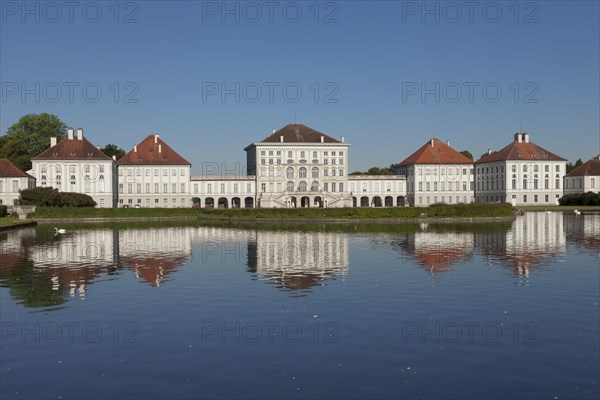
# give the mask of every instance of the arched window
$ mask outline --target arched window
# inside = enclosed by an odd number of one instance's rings
[[[288,167],[286,171],[287,175],[288,180],[289,179],[293,179],[294,177],[294,169],[292,167]]]
[[[290,181],[290,182],[287,183],[287,191],[289,192],[293,192],[294,190],[294,183]]]
[[[317,181],[313,181],[311,187],[311,191],[315,192],[319,190],[319,185]]]
[[[319,169],[317,167],[313,167],[312,170],[312,178],[318,178],[319,176]]]
[[[306,192],[307,190],[307,183],[305,181],[301,181],[299,184],[298,190],[301,192]]]
[[[301,167],[299,170],[299,178],[306,178],[307,176],[307,169],[305,167]]]

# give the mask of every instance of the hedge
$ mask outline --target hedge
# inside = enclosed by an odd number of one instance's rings
[[[95,207],[96,203],[91,197],[85,194],[77,193],[60,192],[56,189],[47,187],[39,187],[32,189],[20,190],[20,204],[25,205],[31,205],[53,207]]]

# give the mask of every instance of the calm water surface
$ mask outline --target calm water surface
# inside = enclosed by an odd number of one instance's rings
[[[599,399],[600,353],[600,214],[528,213],[511,223],[464,225],[426,225],[397,227],[386,232],[365,232],[361,227],[335,228],[314,231],[228,228],[194,225],[159,227],[69,225],[65,234],[55,236],[52,225],[0,233],[0,309],[1,315],[0,398],[324,398],[556,398]]]

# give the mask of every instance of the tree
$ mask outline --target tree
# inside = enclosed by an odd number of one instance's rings
[[[485,156],[489,155],[487,151],[481,155],[480,158],[480,159],[484,157]],[[494,153],[494,151],[491,152]]]
[[[473,160],[473,156],[472,153],[467,150],[462,150],[464,151],[459,152],[464,155],[468,158],[472,160]]]
[[[381,168],[377,167],[373,167],[369,168],[366,172],[356,171],[353,172],[348,175],[395,175],[396,173],[396,169],[397,165],[392,163],[389,167],[385,167]]]
[[[65,139],[67,127],[56,115],[45,113],[40,114],[27,114],[20,118],[19,121],[8,128],[5,135],[0,138],[0,158],[7,158],[21,169],[28,170],[31,168],[31,159],[41,153],[49,147],[51,137],[56,137],[58,141]]]
[[[126,154],[125,150],[124,150],[116,145],[112,144],[108,144],[103,148],[101,148],[101,151],[105,154],[110,157],[115,156],[117,160],[124,156]]]
[[[568,163],[566,166],[566,171],[567,175],[569,173],[584,163],[583,162],[580,157],[575,163],[574,166],[572,163]]]

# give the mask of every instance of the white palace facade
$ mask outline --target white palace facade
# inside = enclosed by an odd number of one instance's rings
[[[343,137],[335,138],[301,124],[290,124],[245,147],[247,167],[245,176],[239,170],[228,176],[192,176],[191,164],[156,134],[149,135],[118,161],[106,156],[83,136],[83,130],[79,128],[76,135],[69,127],[67,138],[58,143],[52,138],[49,149],[32,159],[33,169],[22,175],[29,178],[27,185],[48,186],[66,192],[77,192],[90,195],[100,207],[157,207],[166,208],[193,207],[210,208],[391,207],[425,207],[437,203],[511,203],[515,205],[555,205],[567,187],[577,186],[577,192],[600,187],[597,160],[590,161],[572,177],[565,178],[566,160],[530,141],[528,133],[517,133],[510,144],[496,152],[489,151],[476,162],[451,147],[449,143],[433,138],[397,165],[396,175],[349,175],[349,145]],[[9,193],[12,187],[4,183],[0,196],[5,203],[14,201],[19,192]]]

